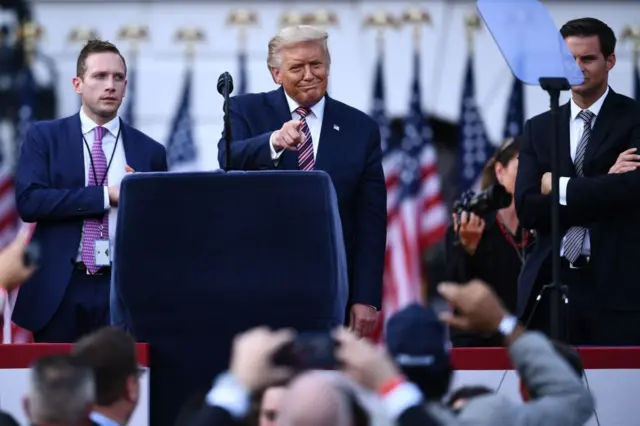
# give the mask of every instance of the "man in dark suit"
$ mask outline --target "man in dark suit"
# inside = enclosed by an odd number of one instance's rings
[[[619,155],[629,149],[640,148],[640,107],[634,100],[614,92],[608,85],[608,73],[616,64],[614,32],[604,23],[591,17],[568,21],[559,31],[584,74],[584,83],[571,88],[572,100],[560,108],[559,129],[560,174],[559,183],[561,234],[561,278],[568,291],[568,309],[566,321],[569,342],[576,344],[640,345],[640,328],[634,326],[640,322],[640,288],[635,267],[640,247],[640,174],[635,167],[613,167]],[[523,226],[538,231],[538,241],[527,260],[520,277],[518,310],[521,318],[532,319],[531,326],[548,331],[548,297],[544,296],[541,304],[534,302],[542,287],[551,282],[551,163],[552,119],[549,111],[527,120],[524,130],[524,142],[520,153],[515,199],[518,216]]]
[[[324,170],[330,175],[337,194],[344,237],[349,273],[350,291],[348,319],[350,325],[360,336],[367,336],[372,332],[381,303],[384,256],[386,240],[386,190],[381,162],[380,131],[375,121],[362,112],[329,97],[326,92],[331,60],[327,45],[328,34],[324,31],[310,26],[297,26],[284,29],[269,42],[268,66],[276,83],[280,85],[280,89],[271,92],[231,97],[229,106],[232,135],[230,169],[253,170]],[[218,157],[221,167],[225,167],[226,150],[223,136],[218,145]],[[304,226],[304,217],[292,226]]]
[[[21,155],[16,176],[16,204],[22,220],[37,223],[33,239],[41,245],[41,258],[37,272],[22,286],[13,314],[13,320],[22,327],[32,331],[36,342],[74,342],[81,336],[109,323],[109,295],[112,252],[114,241],[120,182],[128,172],[167,171],[166,154],[162,145],[125,123],[117,116],[126,88],[126,63],[117,48],[110,43],[93,39],[81,50],[77,64],[77,76],[73,78],[74,89],[82,98],[82,107],[79,113],[63,119],[35,123],[28,131],[21,148]]]

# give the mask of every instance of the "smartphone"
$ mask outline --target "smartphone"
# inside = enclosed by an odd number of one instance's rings
[[[448,301],[438,294],[430,297],[428,305],[432,308],[438,317],[443,313],[453,314],[454,310],[452,306]],[[446,340],[450,342],[450,330],[448,326],[446,328]]]
[[[31,239],[35,230],[36,224],[34,223],[24,223],[20,232],[29,232],[28,240],[28,244],[23,254],[23,263],[25,267],[28,267],[36,265],[39,263],[41,255],[41,248],[39,244]]]
[[[337,344],[330,333],[300,333],[293,341],[285,345],[274,354],[273,363],[277,365],[291,367],[297,370],[326,369],[333,369],[337,367],[338,363],[335,356],[335,352]]]

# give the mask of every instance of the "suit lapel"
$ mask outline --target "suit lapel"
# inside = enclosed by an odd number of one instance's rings
[[[570,153],[570,125],[571,121],[570,106],[570,102],[569,102],[562,106],[559,116],[559,133],[558,140],[559,144],[560,166],[561,175],[573,177],[575,176],[575,168]]]
[[[134,133],[131,127],[122,120],[120,118],[120,137],[117,144],[121,143],[125,154],[126,164],[127,164],[136,171],[147,171],[144,163],[141,158],[140,151],[136,146],[136,142],[134,139]]]
[[[317,141],[318,147],[315,163],[315,169],[329,172],[332,165],[332,159],[334,159],[340,147],[340,135],[338,123],[338,115],[336,110],[337,104],[326,94],[325,103],[325,107],[321,126],[320,141]]]
[[[86,184],[85,180],[86,172],[84,164],[84,143],[79,113],[67,118],[66,127],[66,139],[71,145],[68,158],[70,162],[69,175],[71,181],[71,185],[75,187],[84,187]]]
[[[590,169],[590,164],[595,157],[606,148],[609,135],[615,122],[616,106],[616,94],[609,88],[609,93],[605,99],[601,108],[600,112],[597,117],[585,153],[585,175],[589,175],[587,173]]]
[[[273,110],[274,123],[273,127],[277,129],[281,128],[283,124],[292,119],[291,113],[282,86],[277,90],[273,91],[268,94],[268,101]],[[297,169],[297,153],[290,151],[285,151],[281,157],[278,168],[288,170],[293,170]]]

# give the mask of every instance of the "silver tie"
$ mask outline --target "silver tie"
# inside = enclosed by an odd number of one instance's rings
[[[590,137],[592,129],[591,124],[596,115],[588,110],[583,110],[577,115],[584,123],[584,129],[582,137],[578,145],[575,157],[574,164],[577,176],[582,178],[583,174],[584,157]],[[575,262],[581,254],[587,229],[583,227],[571,227],[567,232],[564,245],[564,257],[571,263]]]

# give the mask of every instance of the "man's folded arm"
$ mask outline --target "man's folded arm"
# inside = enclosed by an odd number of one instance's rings
[[[640,169],[629,172],[588,177],[572,178],[566,180],[566,205],[573,209],[577,209],[588,212],[594,220],[610,218],[617,210],[629,208],[640,208]],[[637,117],[637,122],[631,131],[629,136],[630,142],[627,148],[635,148],[640,149],[640,117]]]
[[[33,125],[28,131],[22,145],[15,180],[15,190],[16,206],[19,214],[24,222],[38,222],[76,219],[97,216],[105,213],[109,208],[107,187],[97,186],[64,189],[60,188],[49,188],[49,159],[44,146],[45,142],[37,125]]]
[[[531,121],[527,120],[523,132],[523,143],[520,151],[514,198],[515,206],[518,218],[523,227],[527,229],[535,229],[542,232],[550,232],[551,226],[551,194],[541,194],[541,181],[545,171],[540,169],[539,160],[533,147],[533,142]],[[582,211],[566,206],[560,206],[560,220],[565,227],[587,225],[589,218]]]
[[[274,162],[271,157],[270,146],[270,139],[273,133],[272,131],[256,136],[251,136],[249,124],[239,109],[237,102],[232,98],[229,103],[229,114],[231,134],[232,139],[230,144],[231,152],[231,169],[242,170],[257,170],[274,168]],[[226,152],[225,131],[223,130],[222,135],[218,143],[218,161],[221,168],[226,168]]]
[[[371,129],[371,134],[367,143],[367,151],[365,168],[358,184],[355,203],[356,215],[355,227],[356,235],[356,246],[354,256],[354,279],[351,303],[358,303],[373,306],[380,310],[382,295],[382,280],[386,242],[386,225],[387,221],[386,200],[386,185],[381,163],[380,131],[376,127]]]

